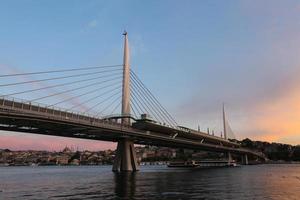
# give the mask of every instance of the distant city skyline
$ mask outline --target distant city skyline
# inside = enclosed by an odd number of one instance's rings
[[[230,124],[238,139],[250,138],[256,140],[285,143],[296,145],[300,143],[300,83],[300,62],[299,58],[300,48],[300,3],[292,0],[284,1],[233,1],[170,1],[48,1],[42,2],[26,0],[27,1],[3,1],[0,8],[0,42],[0,67],[2,74],[50,69],[82,67],[122,63],[123,49],[123,31],[127,29],[131,51],[131,66],[147,86],[174,117],[179,124],[195,129],[199,126],[203,132],[209,128],[219,135],[222,130],[222,103],[225,102],[227,116]],[[0,149],[5,148],[16,150],[32,149],[37,150],[60,150],[67,146],[73,146],[83,149],[93,150],[114,149],[117,144],[107,142],[64,138],[0,131]],[[6,92],[0,89],[0,94]]]

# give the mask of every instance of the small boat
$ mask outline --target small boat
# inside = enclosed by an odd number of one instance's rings
[[[238,166],[236,162],[234,160],[229,162],[228,160],[207,160],[197,161],[192,160],[188,161],[183,161],[169,162],[167,166],[169,167],[178,168],[206,168],[223,167],[236,167]]]

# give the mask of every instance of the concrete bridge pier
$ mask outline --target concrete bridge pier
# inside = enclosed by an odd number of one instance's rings
[[[115,172],[120,172],[125,171],[123,172],[134,171],[138,171],[139,169],[137,161],[136,154],[133,141],[131,141],[127,139],[123,139],[118,142],[116,154],[112,170]]]
[[[231,163],[233,159],[232,158],[231,152],[228,152],[228,163]]]
[[[248,165],[249,164],[248,161],[248,156],[249,155],[245,154],[243,155],[242,156],[242,164],[244,165]]]

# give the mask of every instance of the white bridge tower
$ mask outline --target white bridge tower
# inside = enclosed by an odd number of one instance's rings
[[[136,171],[138,170],[138,166],[136,157],[136,153],[134,147],[134,142],[129,139],[124,137],[124,138],[118,141],[117,149],[113,167],[113,171]],[[123,33],[124,37],[124,46],[123,69],[123,73],[122,96],[122,116],[121,120],[122,126],[125,125],[130,125],[130,117],[129,119],[130,113],[130,59],[128,39],[128,35],[126,31]]]

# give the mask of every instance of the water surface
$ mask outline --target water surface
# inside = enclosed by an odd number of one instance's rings
[[[69,199],[157,199],[161,200],[168,199],[172,200],[177,199],[234,199],[239,200],[243,199],[247,200],[258,199],[275,199],[283,200],[300,199],[300,165],[268,165],[246,166],[235,168],[201,169],[171,169],[164,166],[144,166],[138,173],[121,173],[115,174],[111,172],[111,166],[84,166],[72,167],[68,166],[64,167],[58,166],[44,167],[0,167],[0,199],[52,199],[56,200]]]

